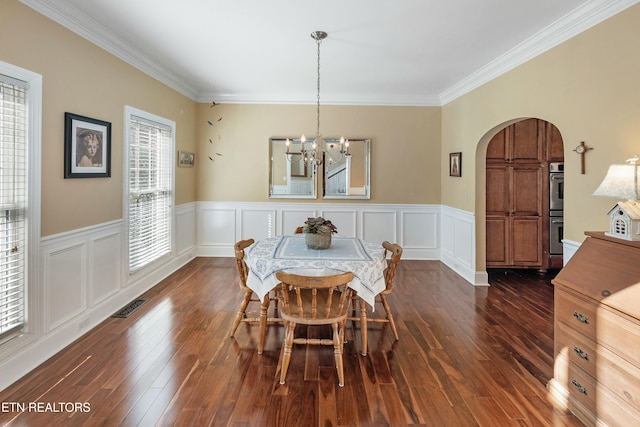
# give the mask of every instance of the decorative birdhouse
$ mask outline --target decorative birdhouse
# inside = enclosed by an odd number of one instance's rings
[[[617,203],[608,213],[610,217],[610,227],[609,232],[606,232],[605,235],[631,241],[640,241],[640,203],[631,201]]]

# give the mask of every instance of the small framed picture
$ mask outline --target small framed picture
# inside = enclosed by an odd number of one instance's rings
[[[450,176],[459,177],[461,177],[461,152],[457,152],[453,153],[449,153],[449,164]]]
[[[183,151],[178,151],[178,166],[181,167],[194,167],[195,161],[195,153]]]
[[[98,178],[111,176],[110,162],[111,152],[111,123],[66,112],[65,116],[64,159],[64,178]]]

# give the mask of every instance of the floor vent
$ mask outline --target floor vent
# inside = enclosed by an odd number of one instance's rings
[[[146,299],[138,299],[133,301],[119,311],[110,317],[121,318],[127,318],[133,313],[147,301]]]

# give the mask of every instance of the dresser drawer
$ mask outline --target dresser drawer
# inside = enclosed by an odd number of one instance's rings
[[[569,363],[567,358],[559,354],[556,358],[554,370],[554,377],[558,384],[568,392],[570,398],[579,402],[589,411],[594,414],[596,413],[596,402],[597,388],[595,379],[582,371],[571,363]]]
[[[596,346],[594,342],[568,327],[563,322],[558,322],[556,326],[555,335],[556,353],[560,353],[567,357],[569,361],[591,376],[596,377],[597,360],[598,356],[596,352]]]
[[[602,387],[599,391],[597,398],[597,407],[596,411],[597,417],[597,426],[620,427],[640,426],[640,412],[621,401],[615,396],[610,393],[606,388]]]
[[[597,369],[597,379],[600,385],[605,387],[619,399],[627,405],[633,407],[636,411],[640,411],[640,369],[630,364],[616,355],[603,348],[600,348]]]
[[[596,340],[597,312],[594,302],[587,301],[571,293],[566,291],[561,287],[557,287],[554,299],[555,311],[555,321],[563,322],[568,325],[577,330],[589,339]]]
[[[613,310],[603,308],[599,310],[598,319],[597,342],[640,368],[640,321]]]

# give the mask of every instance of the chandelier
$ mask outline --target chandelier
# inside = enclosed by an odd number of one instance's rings
[[[310,36],[316,41],[317,47],[317,88],[316,111],[316,131],[314,140],[308,141],[304,134],[299,138],[300,148],[300,152],[305,163],[312,165],[315,172],[316,167],[322,165],[326,157],[328,162],[340,162],[345,156],[349,156],[349,141],[342,137],[338,140],[333,140],[325,145],[320,132],[320,43],[329,35],[323,31],[313,31]],[[292,157],[290,150],[291,139],[286,140],[287,157],[290,161]]]

